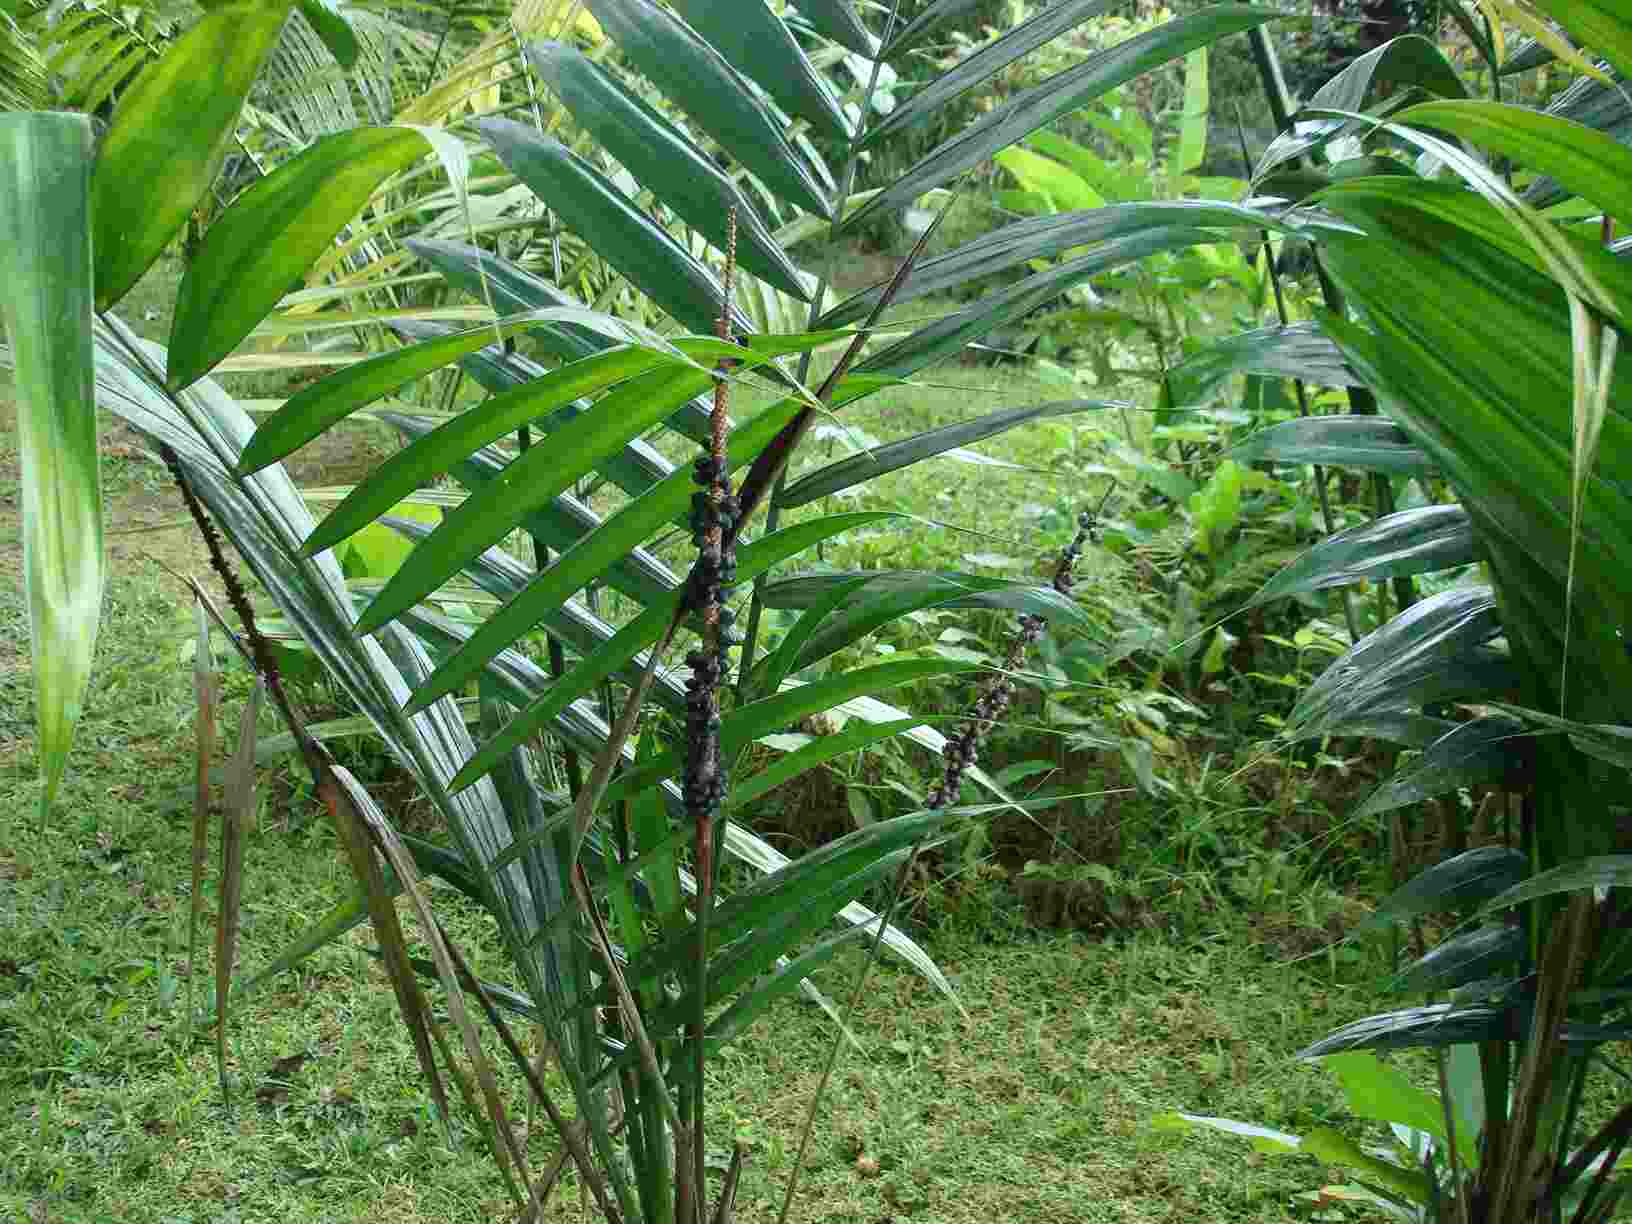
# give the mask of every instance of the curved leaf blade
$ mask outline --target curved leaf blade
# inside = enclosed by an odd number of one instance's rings
[[[1310,417],[1284,422],[1254,433],[1230,451],[1230,456],[1243,464],[1263,461],[1292,464],[1307,464],[1354,468],[1396,475],[1425,475],[1437,471],[1436,465],[1399,427],[1386,418],[1348,414]]]
[[[167,385],[173,390],[192,384],[228,354],[269,313],[294,281],[322,254],[383,181],[418,161],[429,150],[426,137],[408,128],[359,128],[322,139],[247,189],[207,231],[202,246],[184,276],[178,292],[168,354]]]
[[[1529,862],[1525,855],[1508,847],[1491,846],[1478,848],[1452,857],[1420,873],[1380,902],[1367,926],[1405,921],[1433,911],[1462,909],[1477,905],[1502,893],[1529,874]]]
[[[1484,927],[1446,940],[1399,974],[1390,985],[1390,989],[1402,992],[1422,992],[1445,991],[1485,979],[1508,976],[1519,964],[1525,949],[1524,931],[1516,925],[1500,924]]]
[[[800,477],[784,488],[775,500],[783,509],[793,509],[888,473],[957,448],[968,446],[1038,419],[1083,412],[1129,407],[1118,402],[1097,400],[1071,400],[1002,410],[974,419],[928,431],[865,451]]]
[[[1486,904],[1481,912],[1491,913],[1542,897],[1568,892],[1632,886],[1632,855],[1601,855],[1562,865],[1515,884],[1498,894]]]
[[[1421,757],[1401,769],[1366,799],[1355,814],[1357,819],[1389,811],[1466,786],[1485,783],[1499,784],[1521,774],[1528,768],[1529,737],[1522,725],[1506,717],[1490,716],[1462,724],[1423,751]]]
[[[1362,385],[1354,372],[1347,367],[1338,348],[1321,330],[1317,323],[1306,322],[1240,333],[1212,343],[1168,371],[1168,383],[1175,408],[1200,404],[1231,376],[1238,373],[1295,378],[1314,385],[1352,387]]]
[[[676,0],[674,7],[688,23],[744,75],[754,80],[790,115],[804,118],[819,132],[832,140],[847,141],[852,137],[849,124],[826,80],[819,74],[785,24],[765,5],[721,5],[708,0]]]
[[[292,0],[243,0],[211,9],[158,60],[148,66],[121,96],[99,154],[92,187],[97,310],[106,310],[127,294],[178,231],[214,178],[246,96],[264,60],[276,44],[292,6]]]
[[[661,308],[692,332],[709,333],[719,313],[724,294],[715,276],[659,226],[648,220],[632,201],[561,143],[511,119],[487,118],[474,124],[503,163],[595,250]],[[733,307],[733,329],[745,335],[753,330],[746,317]]]
[[[643,0],[586,0],[586,5],[632,65],[779,196],[823,217],[832,216],[832,205],[808,165],[788,141],[779,124],[753,96],[750,86],[722,55],[667,10]]]
[[[865,134],[860,147],[871,148],[877,141],[894,136],[930,118],[962,94],[994,76],[1019,59],[1114,6],[1115,0],[1071,0],[1042,8],[1030,18],[961,59]],[[904,29],[885,54],[890,56],[898,46],[907,45],[933,21],[943,20],[944,3],[921,15]]]
[[[1040,83],[989,113],[925,156],[892,185],[843,220],[841,228],[850,228],[878,214],[898,208],[993,156],[995,153],[1137,76],[1232,34],[1255,28],[1279,16],[1274,11],[1233,4],[1220,4],[1180,18],[1110,48],[1093,53],[1081,63]]]
[[[541,43],[528,48],[528,60],[583,127],[639,181],[722,252],[728,248],[730,215],[735,214],[737,259],[743,268],[803,302],[810,297],[795,267],[772,236],[760,212],[742,190],[668,120],[622,88],[609,75],[573,48],[559,43]],[[781,23],[764,6],[744,6],[732,12],[731,28],[741,28],[736,13],[756,13],[785,33]]]
[[[877,52],[877,41],[868,31],[857,14],[852,0],[801,0],[796,7],[817,32],[855,53],[869,59],[873,58]]]
[[[1319,543],[1279,573],[1254,595],[1247,607],[1255,607],[1274,600],[1328,588],[1458,567],[1476,561],[1479,555],[1469,514],[1460,504],[1416,508],[1387,515],[1336,534]]]

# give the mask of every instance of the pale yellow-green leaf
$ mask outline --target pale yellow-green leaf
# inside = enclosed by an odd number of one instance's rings
[[[66,113],[24,113],[0,116],[0,310],[13,355],[21,453],[24,572],[29,602],[43,814],[47,814],[61,781],[92,666],[104,580],[104,549],[96,438],[92,329],[93,259],[90,211],[93,135],[88,118]]]

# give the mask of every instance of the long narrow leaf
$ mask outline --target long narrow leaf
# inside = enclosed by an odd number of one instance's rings
[[[18,407],[24,573],[29,608],[43,817],[48,814],[63,775],[93,663],[105,575],[93,374],[91,193],[93,142],[89,120],[66,114],[0,115],[0,293],[0,314],[12,351]]]
[[[1257,592],[1247,606],[1254,607],[1285,597],[1338,586],[1447,569],[1471,563],[1479,557],[1469,515],[1460,505],[1422,507],[1385,516],[1331,536],[1294,561]]]

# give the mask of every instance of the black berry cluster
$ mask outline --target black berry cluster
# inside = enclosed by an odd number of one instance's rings
[[[692,574],[694,605],[702,611],[706,628],[704,645],[688,654],[687,743],[691,745],[683,785],[686,806],[693,819],[712,819],[719,811],[725,797],[726,779],[719,752],[718,693],[730,666],[727,651],[733,614],[723,601],[724,589],[735,581],[736,565],[733,531],[739,511],[722,463],[707,453],[695,461],[694,478],[700,489],[693,495],[690,522],[698,557]]]
[[[1014,693],[1013,674],[1023,663],[1028,651],[1041,637],[1045,624],[1043,617],[1027,614],[1021,616],[1004,661],[1003,671],[990,677],[973,706],[969,718],[957,734],[949,738],[943,750],[944,769],[942,780],[930,789],[926,806],[935,811],[958,801],[965,773],[977,762],[981,743],[992,727],[1007,711]],[[1097,526],[1094,516],[1085,510],[1079,517],[1077,534],[1061,554],[1051,584],[1061,595],[1069,595],[1074,581],[1074,567],[1086,543],[1095,537]]]

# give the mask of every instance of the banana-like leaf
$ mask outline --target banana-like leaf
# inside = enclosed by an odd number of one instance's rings
[[[1174,407],[1197,406],[1217,390],[1230,376],[1239,373],[1295,378],[1314,385],[1351,387],[1361,385],[1333,343],[1313,321],[1243,332],[1214,342],[1168,371],[1168,382]]]
[[[1474,562],[1479,556],[1470,518],[1460,504],[1422,507],[1388,515],[1335,534],[1315,545],[1259,590],[1246,607],[1255,607],[1282,598],[1333,587],[1452,568]],[[1311,418],[1319,420],[1367,418]]]
[[[1536,7],[1560,23],[1578,45],[1589,47],[1605,57],[1624,75],[1632,76],[1632,20],[1618,0],[1536,0]]]
[[[872,355],[856,367],[857,372],[901,378],[960,353],[967,344],[1017,320],[1064,293],[1068,289],[1112,268],[1141,259],[1152,253],[1212,242],[1216,237],[1202,230],[1177,227],[1147,231],[1105,243],[1090,253],[1033,274],[1012,285],[985,295],[972,305],[929,324]]]
[[[1481,980],[1510,974],[1519,964],[1525,949],[1524,929],[1516,925],[1498,924],[1484,927],[1446,940],[1399,974],[1390,984],[1390,990],[1402,992],[1430,992],[1450,990]]]
[[[1424,750],[1421,757],[1400,769],[1366,799],[1354,816],[1358,819],[1389,811],[1466,786],[1484,783],[1498,784],[1524,774],[1528,767],[1529,737],[1522,724],[1503,716],[1488,716],[1465,723]]]
[[[0,115],[0,284],[0,316],[12,349],[18,412],[24,581],[28,598],[43,816],[48,815],[63,775],[94,659],[105,573],[93,365],[93,262],[91,205],[94,144],[89,120],[64,113]]]
[[[832,215],[832,205],[808,163],[791,144],[769,111],[753,96],[752,87],[723,56],[667,10],[645,0],[586,0],[586,5],[633,66],[780,197],[827,218]],[[610,259],[615,252],[602,251]]]
[[[1456,588],[1422,600],[1352,646],[1310,685],[1289,716],[1284,733],[1294,739],[1340,733],[1355,717],[1374,710],[1412,708],[1455,697],[1497,696],[1517,685],[1519,677],[1506,653],[1489,645],[1502,632],[1494,597],[1488,588]]]
[[[723,252],[729,245],[729,224],[735,215],[736,257],[743,268],[800,300],[808,301],[808,293],[798,271],[771,234],[757,208],[739,186],[663,116],[630,93],[574,48],[558,43],[540,43],[528,48],[528,60],[578,121],[637,181]],[[768,8],[742,7],[741,14],[760,13],[764,20],[785,33],[785,28]],[[726,26],[741,31],[741,20],[734,11]]]
[[[895,136],[932,117],[959,96],[992,77],[1017,60],[1113,7],[1114,0],[1070,0],[1039,9],[1033,16],[958,61],[865,134],[860,147],[871,148],[879,140]],[[910,25],[903,36],[913,33]]]
[[[606,677],[638,660],[638,653],[658,640],[671,623],[682,592],[677,588],[670,597],[653,602],[647,609],[616,632],[536,700],[525,706],[466,763],[452,784],[455,791],[494,767],[504,754],[518,746],[572,702],[594,690]],[[822,539],[893,516],[883,511],[824,517],[775,532],[739,549],[736,582],[749,581],[770,567],[809,548]]]
[[[877,53],[877,40],[869,33],[857,14],[852,0],[803,0],[797,6],[799,11],[817,32],[855,53],[869,59]]]
[[[786,25],[769,8],[751,5],[725,6],[706,0],[677,0],[674,6],[683,19],[739,71],[762,87],[787,114],[806,119],[822,136],[843,142],[851,138],[850,126],[831,88],[806,55]]]
[[[982,117],[909,168],[896,182],[842,221],[848,229],[878,214],[898,208],[992,157],[995,153],[1130,80],[1233,33],[1255,28],[1280,15],[1272,11],[1234,4],[1221,4],[1181,17],[1107,49],[1092,53],[1082,62],[1025,91]]]
[[[1625,80],[1617,80],[1607,83],[1582,75],[1548,104],[1547,113],[1610,135],[1624,144],[1632,137],[1632,99],[1628,95]],[[1528,186],[1522,195],[1525,202],[1536,208],[1547,208],[1568,198],[1570,192],[1557,180],[1544,175]]]
[[[104,311],[123,298],[179,230],[214,178],[252,82],[277,41],[293,4],[291,0],[236,0],[210,10],[122,94],[100,149],[93,181],[94,249],[96,253],[96,306]]]
[[[1360,57],[1315,92],[1302,109],[1353,112],[1362,111],[1375,85],[1386,82],[1419,88],[1437,97],[1467,97],[1467,87],[1433,41],[1413,33],[1394,38]],[[1332,118],[1298,119],[1292,130],[1282,133],[1267,147],[1252,175],[1255,184],[1283,165],[1298,158],[1347,125],[1346,120]]]
[[[1186,1130],[1197,1126],[1248,1139],[1258,1151],[1267,1154],[1301,1151],[1303,1140],[1300,1136],[1237,1120],[1175,1112],[1156,1115],[1151,1121],[1152,1129],[1170,1131]]]
[[[1130,407],[1119,402],[1096,400],[1071,400],[997,411],[974,419],[927,431],[862,452],[807,474],[789,484],[775,497],[776,504],[788,510],[948,451],[970,445],[1038,419],[1076,413]]]
[[[1565,664],[1564,592],[1574,548],[1573,617],[1569,632],[1569,716],[1584,722],[1624,723],[1626,686],[1632,682],[1632,662],[1617,631],[1632,600],[1632,577],[1623,561],[1632,545],[1632,492],[1603,473],[1619,471],[1632,455],[1632,425],[1623,406],[1632,401],[1632,371],[1623,360],[1614,371],[1595,469],[1586,481],[1580,534],[1573,529],[1575,345],[1568,304],[1558,284],[1498,243],[1501,232],[1516,236],[1513,226],[1467,192],[1399,179],[1372,179],[1333,187],[1322,204],[1368,233],[1364,240],[1339,232],[1323,237],[1326,266],[1373,331],[1328,319],[1327,328],[1393,419],[1443,472],[1468,510],[1503,602],[1503,627],[1515,653],[1528,660],[1538,684],[1554,684]],[[1541,690],[1519,704],[1557,710],[1559,695]],[[1632,305],[1632,293],[1610,286],[1617,299]]]
[[[487,661],[533,627],[546,609],[556,607],[686,508],[695,489],[690,470],[681,470],[637,499],[622,506],[597,529],[568,548],[553,566],[539,574],[520,595],[492,616],[453,656],[443,662],[429,684],[416,696],[415,709],[429,692],[449,692],[478,672]],[[799,409],[796,401],[782,401],[733,432],[729,454],[731,466],[741,465],[765,446]],[[358,628],[365,633],[377,627],[366,612]]]
[[[1284,422],[1256,432],[1231,450],[1230,457],[1244,464],[1266,461],[1278,463],[1325,465],[1383,472],[1392,475],[1425,475],[1436,471],[1434,463],[1399,426],[1385,418],[1349,414],[1310,417]]]
[[[1036,206],[1016,206],[1017,211],[1089,210],[1105,207],[1105,200],[1093,186],[1071,170],[1053,159],[1019,146],[1012,146],[994,155],[993,160],[1014,178],[1028,198],[1036,198]]]
[[[1632,216],[1632,151],[1610,135],[1559,117],[1518,106],[1471,99],[1425,102],[1398,114],[1397,121],[1440,129],[1502,155],[1535,172],[1549,175],[1574,195],[1593,203],[1609,216]]]
[[[475,126],[505,164],[574,231],[663,310],[694,332],[709,333],[720,312],[724,292],[715,276],[662,228],[648,219],[631,200],[565,146],[527,126],[508,119],[490,118],[477,121]],[[745,316],[733,307],[732,330],[741,335],[753,331]]]
[[[1071,249],[1154,231],[1171,231],[1176,238],[1192,231],[1214,230],[1221,231],[1198,241],[1221,241],[1266,229],[1295,236],[1307,232],[1302,226],[1270,212],[1228,203],[1196,201],[1162,201],[1118,205],[1028,219],[1000,227],[947,253],[923,260],[911,269],[890,302],[898,306],[921,297],[945,293],[976,279],[1026,266],[1031,260],[1049,258]],[[821,327],[842,326],[869,315],[890,282],[885,280],[832,307],[819,321]]]
[[[1632,886],[1632,855],[1600,855],[1565,864],[1514,884],[1488,901],[1482,912],[1491,913],[1522,904],[1537,898],[1567,892]]]
[[[1529,862],[1525,855],[1508,847],[1490,846],[1466,851],[1425,870],[1393,892],[1379,904],[1368,926],[1393,922],[1406,922],[1428,912],[1457,910],[1478,905],[1502,893],[1529,874]]]

